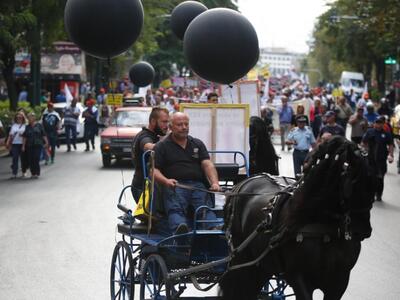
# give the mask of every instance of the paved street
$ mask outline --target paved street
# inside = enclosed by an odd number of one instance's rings
[[[42,177],[37,180],[26,179],[8,180],[10,173],[10,157],[0,158],[0,299],[74,299],[109,299],[109,273],[111,256],[115,243],[115,229],[118,213],[115,202],[124,183],[129,185],[133,171],[128,162],[116,165],[109,169],[102,169],[100,151],[84,153],[81,143],[77,152],[65,153],[65,145],[58,151],[55,165],[42,167]],[[353,271],[349,287],[344,299],[399,299],[400,291],[399,279],[400,275],[400,200],[400,175],[395,174],[395,166],[391,165],[387,175],[384,202],[375,204],[372,214],[373,233],[372,238],[364,242],[359,262]],[[292,175],[292,167],[291,154],[281,153],[281,174]]]

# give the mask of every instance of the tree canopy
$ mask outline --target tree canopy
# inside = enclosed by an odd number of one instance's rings
[[[338,81],[340,72],[346,69],[362,72],[366,75],[367,79],[375,79],[380,90],[384,90],[386,70],[384,60],[388,57],[399,58],[400,21],[397,17],[400,12],[400,0],[339,0],[331,4],[330,10],[320,16],[315,26],[309,59],[309,65],[319,68],[325,80]]]

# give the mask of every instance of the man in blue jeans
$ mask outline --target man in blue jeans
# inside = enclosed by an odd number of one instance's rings
[[[217,172],[214,165],[211,161],[205,145],[201,140],[189,136],[189,117],[183,113],[177,112],[172,115],[170,121],[170,126],[171,133],[164,139],[155,145],[155,168],[154,172],[155,180],[165,187],[164,191],[164,207],[168,217],[169,229],[176,234],[181,234],[189,231],[187,215],[189,206],[192,206],[194,210],[203,205],[210,205],[210,198],[207,192],[198,189],[206,189],[206,185],[210,185],[210,191],[216,191],[220,190]],[[208,210],[204,212],[204,220],[212,220],[216,218],[212,211]],[[193,187],[195,189],[184,189],[177,186],[178,182],[181,184]]]
[[[77,106],[77,100],[75,97],[71,102],[71,104],[64,109],[64,122],[66,139],[67,147],[67,152],[71,152],[71,143],[75,150],[76,150],[77,125],[80,113],[80,109]],[[71,136],[72,138],[72,142],[71,140]]]

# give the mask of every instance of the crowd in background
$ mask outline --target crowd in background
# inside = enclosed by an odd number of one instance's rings
[[[38,159],[44,159],[45,163],[54,163],[56,149],[59,144],[57,138],[61,125],[61,118],[65,129],[67,151],[76,150],[77,121],[80,114],[85,119],[84,132],[84,138],[86,145],[85,152],[95,148],[95,137],[98,133],[98,128],[109,125],[115,107],[107,105],[107,92],[123,94],[124,99],[137,98],[139,106],[157,106],[166,108],[171,113],[178,111],[180,103],[219,103],[218,91],[213,88],[206,88],[174,86],[163,88],[148,89],[142,94],[134,93],[134,89],[128,80],[121,80],[113,90],[108,90],[104,87],[99,89],[97,95],[90,83],[82,83],[80,90],[80,96],[71,101],[63,110],[60,115],[54,110],[53,103],[59,103],[66,102],[66,92],[62,90],[52,98],[48,92],[42,92],[42,101],[48,104],[42,116],[35,116],[26,117],[21,110],[15,118],[7,141],[7,145],[13,157],[12,170],[12,178],[17,177],[18,163],[18,156],[21,162],[22,176],[26,176],[27,169],[31,166],[31,173],[34,179],[40,175],[40,169],[37,163]],[[294,149],[301,150],[310,150],[314,143],[318,144],[329,134],[346,136],[347,130],[352,141],[361,144],[364,136],[369,128],[373,128],[375,121],[379,119],[384,121],[384,130],[391,133],[394,138],[399,138],[399,125],[400,105],[394,106],[394,96],[390,94],[380,100],[371,98],[367,92],[360,95],[351,91],[346,94],[342,92],[337,93],[331,88],[319,88],[311,89],[301,83],[294,87],[284,86],[277,89],[260,87],[260,94],[261,116],[265,122],[270,134],[281,135],[281,151]],[[313,138],[309,138],[309,145],[301,145],[305,149],[300,149],[293,139],[294,134],[288,135],[304,121],[305,128],[310,131]],[[32,138],[36,141],[30,141],[26,132],[26,126],[36,126]],[[43,149],[40,154],[34,148],[28,149],[28,144],[33,144]],[[301,155],[301,165],[305,160],[305,155]],[[21,99],[25,95],[23,89],[20,94]],[[397,169],[400,174],[400,161]],[[298,164],[294,167],[298,172]],[[40,135],[46,138],[40,139]]]

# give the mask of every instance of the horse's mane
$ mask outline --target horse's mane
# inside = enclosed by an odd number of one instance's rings
[[[342,215],[352,209],[370,208],[371,203],[370,194],[366,187],[368,180],[366,169],[367,169],[366,159],[363,158],[357,145],[347,140],[344,137],[336,136],[328,141],[319,145],[312,154],[311,158],[297,189],[294,191],[292,200],[290,202],[291,207],[289,216],[286,220],[288,228],[300,226],[306,222],[328,222],[333,215]]]

